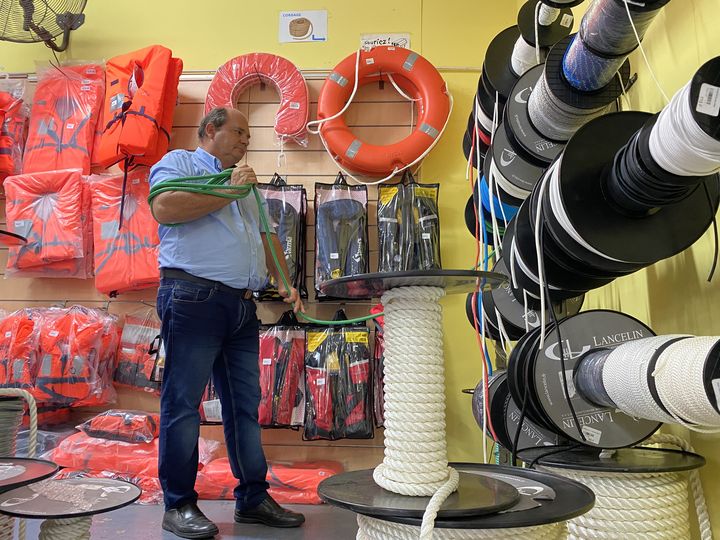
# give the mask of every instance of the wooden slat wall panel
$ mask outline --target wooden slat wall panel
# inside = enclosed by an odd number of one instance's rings
[[[152,289],[124,294],[110,301],[95,290],[92,280],[6,278],[0,280],[0,308],[10,311],[31,306],[69,305],[77,303],[93,307],[104,307],[119,317],[135,311],[153,309],[156,291]],[[290,183],[302,183],[307,189],[309,206],[306,263],[306,283],[310,297],[306,305],[309,315],[329,319],[340,306],[351,317],[367,314],[371,301],[341,302],[316,302],[314,292],[315,223],[314,216],[314,182],[333,183],[338,170],[316,136],[309,136],[306,147],[289,142],[284,145],[286,164],[279,172],[287,176]],[[386,144],[400,140],[412,131],[415,119],[413,107],[389,86],[383,89],[373,85],[360,89],[346,115],[346,121],[358,138],[378,144]],[[375,439],[367,441],[303,442],[300,433],[290,430],[264,430],[263,439],[268,457],[272,459],[337,459],[349,468],[371,467],[382,459],[382,431],[378,432]],[[239,96],[237,107],[248,115],[252,135],[247,160],[262,181],[267,181],[277,169],[277,156],[280,149],[273,127],[279,101],[277,91],[268,85],[252,87]],[[204,100],[210,81],[187,81],[180,84],[178,105],[175,112],[171,148],[193,149],[197,146],[196,129],[204,113]],[[118,407],[157,411],[159,403],[155,396],[118,387]],[[368,185],[370,270],[376,270],[378,261],[376,213],[377,187]],[[266,323],[275,322],[285,308],[285,304],[263,302],[258,305],[258,316]],[[319,91],[324,81],[309,80],[311,118],[315,117]],[[221,427],[204,426],[202,435],[222,440]],[[4,275],[8,253],[7,248],[0,248],[0,274]],[[5,226],[5,207],[0,204],[0,225]],[[79,417],[91,415],[92,409],[77,412]],[[31,97],[34,89],[30,83],[25,94]]]

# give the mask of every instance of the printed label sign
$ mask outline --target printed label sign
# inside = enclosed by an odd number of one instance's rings
[[[279,23],[279,43],[285,43],[308,42],[323,42],[327,41],[327,10],[308,10],[304,11],[286,11],[280,12]]]

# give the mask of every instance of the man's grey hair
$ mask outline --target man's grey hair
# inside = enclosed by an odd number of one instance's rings
[[[201,121],[198,127],[198,136],[201,141],[207,137],[205,132],[208,125],[211,124],[217,129],[221,128],[227,121],[228,117],[228,112],[226,108],[222,107],[216,107],[211,110]]]

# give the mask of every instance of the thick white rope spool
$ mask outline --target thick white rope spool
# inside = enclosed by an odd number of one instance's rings
[[[42,521],[40,528],[39,540],[90,540],[91,518],[87,517],[49,520]]]
[[[682,337],[678,335],[664,335],[631,341],[623,344],[614,349],[606,359],[602,372],[602,384],[607,394],[616,405],[619,410],[635,418],[642,418],[666,423],[675,422],[674,418],[665,412],[652,396],[648,383],[648,366],[655,352],[663,345],[669,341]]]
[[[30,393],[23,389],[7,388],[0,388],[0,396],[7,397],[17,397],[25,400],[28,404],[29,424],[28,453],[28,457],[32,458],[36,457],[37,440],[37,407],[35,399]],[[0,417],[0,435],[4,437],[10,436],[13,440],[9,448],[14,453],[17,434],[20,424],[14,414],[4,415]],[[14,532],[14,518],[0,514],[0,540],[13,540]],[[18,540],[24,540],[26,536],[26,525],[25,520],[19,520],[18,525]],[[22,411],[20,411],[19,420],[22,421]],[[8,442],[3,442],[4,446]]]
[[[433,287],[402,287],[386,292],[382,297],[385,315],[384,343],[385,456],[382,464],[375,469],[373,476],[376,483],[385,489],[402,495],[431,497],[424,515],[420,538],[431,538],[436,514],[444,501],[458,487],[459,473],[448,466],[445,433],[445,402],[442,312],[439,300],[444,294],[444,289]]]
[[[531,527],[500,529],[451,529],[439,528],[434,530],[433,540],[481,540],[485,539],[510,540],[565,540],[565,528],[563,523]],[[414,526],[395,523],[358,514],[357,518],[359,529],[356,540],[417,540],[420,528]]]
[[[705,176],[720,172],[720,142],[704,132],[698,125],[692,115],[690,100],[690,82],[675,94],[670,102],[661,112],[656,123],[652,128],[649,140],[650,153],[658,165],[665,170],[673,174],[683,176]]]
[[[537,23],[543,26],[548,26],[555,22],[560,15],[562,11],[558,8],[552,7],[542,3],[539,6],[539,12],[537,16]],[[538,7],[536,4],[536,10]]]
[[[716,337],[695,337],[673,343],[662,352],[657,362],[653,375],[660,400],[675,421],[694,431],[716,433],[720,427],[720,415],[709,400],[704,385],[704,367],[709,354],[720,339]]]
[[[593,471],[582,471],[545,467],[541,469],[583,483],[596,494],[595,506],[588,513],[567,522],[568,540],[690,540],[688,504],[688,488],[692,492],[699,523],[702,540],[712,540],[709,518],[697,470],[687,473],[653,473],[645,474],[601,473]],[[685,441],[675,436],[661,434],[651,437],[645,444],[670,444],[691,452],[693,448]]]
[[[520,77],[530,69],[535,66],[544,62],[547,55],[547,48],[538,48],[526,42],[524,38],[520,35],[515,44],[511,56],[511,67],[514,74]]]

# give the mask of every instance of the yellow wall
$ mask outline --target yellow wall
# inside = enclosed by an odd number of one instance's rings
[[[186,70],[212,70],[232,56],[260,50],[280,54],[295,62],[300,68],[329,68],[357,47],[359,33],[390,32],[410,32],[413,48],[439,66],[481,66],[486,46],[495,34],[513,22],[521,3],[480,0],[367,0],[361,4],[339,0],[316,4],[290,1],[250,2],[223,0],[201,3],[196,0],[126,0],[121,7],[103,0],[91,0],[86,9],[87,23],[73,35],[68,57],[85,59],[106,58],[153,43],[165,44],[184,60]],[[658,333],[683,332],[720,335],[720,328],[711,308],[720,302],[719,274],[712,286],[703,281],[711,262],[711,239],[707,234],[695,247],[682,254],[589,295],[586,307],[608,307],[622,310],[650,324]],[[441,180],[441,207],[443,230],[443,258],[445,267],[467,268],[473,263],[473,242],[464,225],[462,212],[470,190],[464,179],[465,165],[460,146],[479,73],[462,72],[444,73],[455,98],[455,109],[444,138],[426,161],[422,172],[423,180]],[[720,39],[717,28],[720,0],[674,0],[665,9],[646,36],[645,43],[650,61],[668,94],[680,87],[703,61],[720,53]],[[445,312],[449,455],[452,460],[480,460],[482,439],[470,412],[469,399],[459,390],[475,385],[480,375],[480,362],[473,336],[464,314],[464,295],[457,295],[444,300]],[[278,11],[293,9],[329,9],[329,42],[322,44],[277,44]],[[717,437],[693,435],[693,444],[709,461],[702,475],[711,514],[720,514],[720,483],[713,479],[720,471],[720,457],[716,449]],[[0,64],[8,71],[34,71],[33,60],[50,58],[49,50],[43,46],[0,43]],[[630,93],[633,108],[655,111],[663,103],[640,59],[632,57],[640,79]],[[720,535],[720,519],[715,519],[715,532]]]

